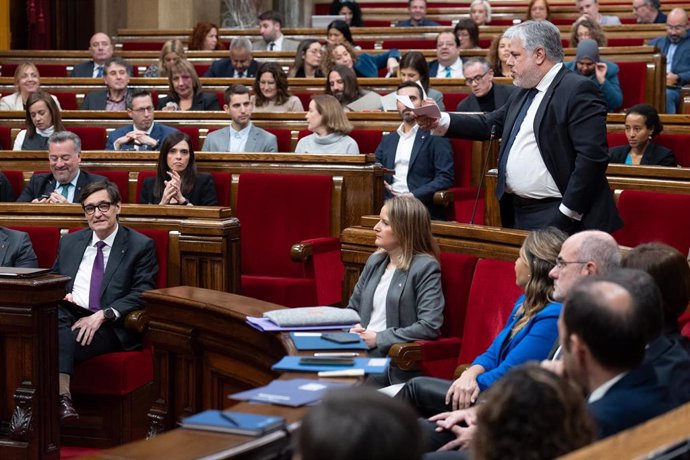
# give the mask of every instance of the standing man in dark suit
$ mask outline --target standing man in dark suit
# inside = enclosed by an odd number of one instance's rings
[[[2,227],[0,227],[0,267],[7,267],[32,268],[38,268],[38,262],[37,257],[32,247],[31,241],[27,233]]]
[[[70,377],[73,373],[75,365],[87,359],[101,354],[134,349],[140,345],[138,337],[124,327],[124,319],[127,314],[142,307],[141,293],[156,288],[156,276],[158,269],[153,240],[117,223],[121,207],[121,196],[116,186],[107,181],[90,184],[85,188],[81,202],[89,228],[65,235],[61,240],[53,270],[57,273],[71,277],[71,281],[67,284],[65,300],[73,304],[74,310],[60,306],[58,312],[60,414],[62,421],[78,418],[71,401],[70,390]],[[74,313],[83,307],[84,315]]]
[[[442,114],[441,118],[417,117],[421,126],[437,134],[484,141],[494,136],[501,138],[496,193],[500,201],[502,226],[530,230],[552,225],[571,234],[582,229],[598,229],[611,232],[622,226],[605,174],[608,161],[606,138],[606,105],[597,86],[591,81],[564,68],[559,29],[547,21],[528,21],[509,28],[503,35],[511,40],[511,54],[507,62],[511,68],[514,84],[522,89],[513,94],[504,106],[491,113],[478,115]]]
[[[110,37],[106,33],[98,32],[91,37],[89,44],[89,49],[92,59],[83,63],[74,66],[71,75],[72,77],[93,78],[101,78],[104,74],[104,67],[105,61],[112,57],[113,53],[113,45]]]
[[[493,83],[494,73],[487,61],[484,58],[478,57],[467,59],[463,65],[463,71],[465,79],[465,84],[470,87],[472,94],[458,103],[457,112],[491,112],[505,104],[509,97],[518,88],[511,85],[501,85]]]
[[[254,78],[258,69],[258,62],[253,59],[251,42],[246,38],[236,38],[231,42],[229,52],[231,57],[220,59],[212,63],[211,67],[205,72],[204,77],[223,78]]]
[[[50,173],[34,174],[16,202],[51,203],[78,203],[81,198],[83,188],[90,183],[105,180],[103,176],[88,173],[80,170],[79,166],[81,159],[80,155],[81,149],[81,139],[75,134],[68,131],[54,132],[48,139],[48,152]]]
[[[447,139],[433,136],[418,126],[410,109],[398,101],[397,107],[403,121],[399,128],[385,136],[375,152],[377,160],[387,169],[395,170],[395,175],[385,175],[385,185],[387,198],[398,194],[410,193],[423,202],[430,212],[432,219],[445,220],[444,208],[434,205],[433,196],[436,191],[452,187],[454,183],[453,155],[450,143]],[[420,107],[423,99],[421,86],[414,82],[404,82],[397,88],[397,96],[407,96],[415,107]]]
[[[109,134],[106,144],[106,150],[120,150],[157,151],[166,136],[176,131],[175,129],[161,124],[155,124],[154,119],[154,108],[151,94],[145,90],[136,90],[128,93],[127,98],[127,112],[133,123],[115,130]]]

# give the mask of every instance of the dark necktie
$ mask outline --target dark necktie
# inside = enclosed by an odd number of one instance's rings
[[[89,309],[93,311],[98,311],[101,309],[100,300],[100,294],[104,277],[104,260],[103,247],[107,244],[101,240],[96,243],[97,252],[93,264],[90,282],[89,301]]]
[[[532,88],[527,93],[523,101],[523,103],[516,118],[509,137],[504,148],[501,149],[501,155],[499,160],[498,173],[498,178],[496,188],[496,194],[499,200],[502,197],[505,191],[506,177],[506,170],[508,155],[524,121],[527,112],[534,98],[538,92],[537,88]]]
[[[273,51],[275,46],[275,43],[274,42],[270,42],[268,48],[271,51]]]
[[[445,78],[450,78],[452,75],[451,71],[451,67],[446,67],[445,72]]]
[[[96,77],[101,77],[103,76],[103,72],[104,70],[103,66],[97,66],[96,69]]]

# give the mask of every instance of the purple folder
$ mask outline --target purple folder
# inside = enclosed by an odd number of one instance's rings
[[[270,319],[261,317],[252,317],[248,316],[246,320],[249,325],[261,331],[267,332],[284,331],[308,331],[331,330],[348,330],[356,324],[325,325],[309,326],[297,326],[281,327],[272,322]]]

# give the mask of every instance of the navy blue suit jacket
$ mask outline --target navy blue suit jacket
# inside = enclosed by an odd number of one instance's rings
[[[55,190],[56,184],[55,179],[51,173],[41,173],[37,174],[33,174],[29,182],[16,202],[30,202],[35,199],[39,198],[43,195],[49,195]],[[106,177],[90,173],[80,170],[73,199],[73,203],[79,203],[81,199],[81,194],[84,187],[93,182],[106,181]]]
[[[234,78],[234,68],[230,59],[228,58],[222,58],[212,63],[211,67],[205,72],[204,77],[227,78]],[[246,78],[251,78],[255,77],[258,69],[258,62],[253,58],[247,70]]]
[[[673,60],[671,64],[671,71],[679,76],[678,86],[684,85],[690,82],[690,37],[687,37],[679,42],[676,50],[673,56]],[[662,53],[666,56],[670,47],[671,43],[667,36],[662,36],[649,41],[650,45],[654,46],[660,49]]]
[[[129,228],[119,225],[118,232],[113,243],[105,270],[100,300],[103,310],[110,307],[118,311],[120,318],[114,323],[113,328],[124,349],[132,349],[138,345],[138,338],[134,332],[126,329],[124,325],[124,318],[129,312],[142,308],[143,304],[141,297],[142,292],[156,288],[156,277],[158,270],[154,242],[149,238]],[[75,279],[85,251],[92,238],[93,231],[88,228],[61,237],[57,258],[53,267],[54,272],[71,277],[66,286],[66,292],[72,292]]]
[[[433,195],[437,191],[446,189],[454,185],[454,176],[453,155],[450,143],[447,139],[430,135],[429,131],[418,129],[412,148],[407,178],[407,182],[410,192],[427,206],[433,218],[446,220],[444,210],[433,205]],[[397,146],[400,137],[396,130],[384,136],[375,153],[378,162],[388,169],[394,169]],[[392,183],[392,175],[385,175],[386,181]]]
[[[562,196],[562,202],[567,208],[583,215],[581,224],[586,229],[596,229],[611,232],[620,228],[622,224],[605,175],[609,159],[607,149],[606,118],[607,112],[606,105],[597,86],[590,80],[562,67],[544,95],[534,120],[534,130],[538,147],[547,169],[553,178]],[[509,98],[505,105],[491,113],[466,115],[452,114],[447,136],[478,140],[488,140],[494,127],[504,141],[508,139],[523,102],[527,96],[528,89],[519,89]],[[513,224],[511,216],[502,214],[503,225],[510,228]],[[563,218],[558,211],[551,225],[563,226]],[[499,156],[506,154],[503,141]],[[508,209],[502,199],[502,213]]]
[[[612,386],[601,399],[589,404],[589,410],[599,429],[598,435],[599,439],[607,437],[637,425],[673,409],[675,405],[671,398],[667,388],[658,384],[654,369],[648,362],[631,371]]]
[[[146,145],[141,146],[140,150],[159,150],[160,145],[162,142],[168,135],[178,130],[158,123],[155,123],[149,136],[158,141],[158,145],[154,147]],[[115,150],[114,143],[117,139],[134,130],[133,123],[111,132],[107,139],[106,150]],[[135,150],[134,144],[130,143],[121,145],[119,150]]]

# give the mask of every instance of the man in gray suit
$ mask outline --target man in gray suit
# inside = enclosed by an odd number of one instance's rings
[[[224,97],[224,110],[231,118],[231,124],[226,128],[220,129],[208,134],[201,151],[226,152],[278,152],[276,136],[250,123],[253,109],[248,88],[242,85],[231,85],[226,89]]]
[[[284,51],[296,51],[298,47],[299,42],[285,38],[281,31],[283,19],[281,15],[275,11],[267,11],[258,16],[259,24],[259,30],[263,40],[258,40],[253,43],[253,50]]]
[[[37,257],[32,247],[31,241],[27,233],[9,229],[4,227],[0,227],[0,266],[5,267],[38,268],[38,262]]]

